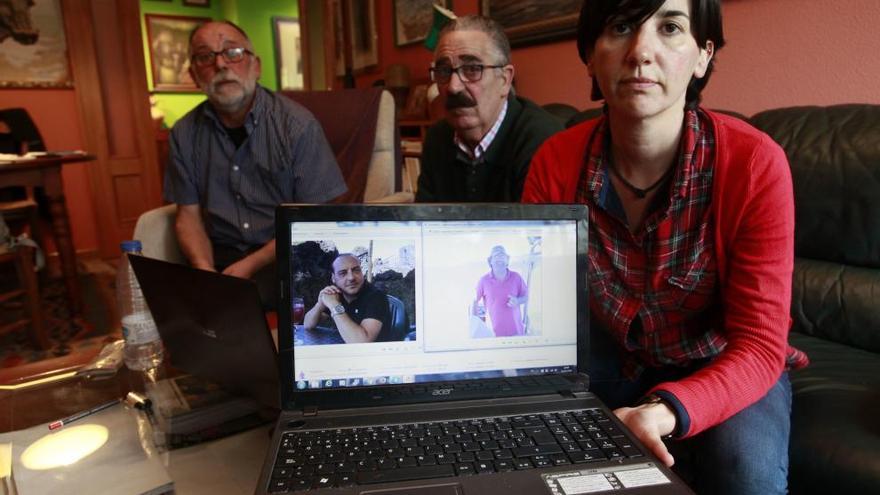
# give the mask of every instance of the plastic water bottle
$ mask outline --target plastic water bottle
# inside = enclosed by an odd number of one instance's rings
[[[146,370],[156,368],[163,360],[163,347],[157,328],[145,300],[139,284],[129,262],[127,254],[142,255],[142,246],[140,241],[134,240],[121,242],[123,255],[118,268],[116,283],[117,300],[125,343],[124,350],[124,361],[127,367],[132,370]]]

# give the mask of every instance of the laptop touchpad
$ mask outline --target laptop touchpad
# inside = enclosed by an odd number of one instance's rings
[[[414,495],[463,495],[463,491],[461,485],[457,484],[449,484],[411,487],[391,489],[385,489],[362,491],[361,495]]]

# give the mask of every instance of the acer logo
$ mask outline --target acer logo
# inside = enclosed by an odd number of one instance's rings
[[[436,389],[432,391],[432,395],[435,396],[440,396],[449,395],[453,392],[453,388],[445,388],[443,389]]]

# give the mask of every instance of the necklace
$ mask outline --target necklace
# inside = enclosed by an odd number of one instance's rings
[[[632,192],[635,194],[638,199],[644,199],[648,193],[660,186],[671,174],[675,167],[670,167],[656,182],[646,188],[639,188],[631,183],[618,172],[611,162],[608,167],[612,174],[616,176],[621,182],[625,186]]]

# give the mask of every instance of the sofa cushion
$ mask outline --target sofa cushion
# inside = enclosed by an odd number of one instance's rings
[[[791,344],[806,351],[811,356],[811,366],[790,373],[793,395],[789,481],[792,494],[875,493],[880,484],[880,375],[880,355],[793,332],[790,338]]]
[[[796,257],[793,277],[791,314],[793,319],[793,330],[806,334],[880,353],[880,309],[877,304],[880,291],[880,269],[863,268]]]
[[[784,148],[791,166],[796,207],[795,248],[796,256],[880,269],[880,124],[880,105],[855,104],[823,107],[793,107],[768,110],[755,115],[749,120],[753,125],[766,133]]]

